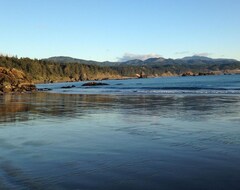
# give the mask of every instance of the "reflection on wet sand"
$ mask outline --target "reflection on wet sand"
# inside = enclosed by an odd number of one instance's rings
[[[189,120],[200,120],[209,118],[225,116],[229,114],[232,117],[238,118],[240,116],[236,110],[240,104],[240,97],[236,96],[173,96],[124,96],[108,95],[110,96],[102,95],[76,95],[58,94],[37,93],[33,94],[11,95],[0,96],[0,123],[7,122],[27,121],[28,120],[37,119],[44,117],[78,117],[88,114],[98,112],[96,111],[105,112],[117,111],[125,115],[128,111],[132,114],[143,115],[154,115],[162,117],[172,117],[180,119],[184,116],[189,115]]]
[[[31,110],[29,104],[27,104],[18,99],[16,95],[13,95],[7,94],[3,96],[0,96],[0,123],[3,122],[12,122],[28,120],[27,116],[27,112]],[[22,97],[22,94],[21,96],[18,97]]]
[[[0,171],[4,172],[4,176],[6,179],[7,177],[9,181],[7,181],[3,179],[1,179],[2,176],[0,175],[0,189],[4,189],[2,190],[9,189],[32,189],[37,190],[44,189],[43,185],[44,183],[44,182],[37,180],[28,175],[23,171],[19,168],[18,168],[12,163],[8,161],[4,161],[0,163]],[[8,182],[11,181],[13,182]]]
[[[240,155],[239,145],[240,101],[240,96],[169,95],[161,96],[155,96],[83,95],[51,94],[41,93],[0,96],[0,189],[134,189],[210,189],[239,189]]]

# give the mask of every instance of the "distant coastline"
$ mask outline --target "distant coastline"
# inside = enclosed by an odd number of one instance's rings
[[[211,58],[195,56],[191,57],[186,57],[182,59],[177,59],[151,58],[144,61],[138,60],[132,60],[125,62],[100,62],[77,59],[65,57],[57,57],[41,60],[26,58],[21,58],[5,56],[1,55],[0,58],[0,67],[4,67],[10,69],[14,68],[23,71],[32,82],[37,83],[73,82],[80,81],[85,81],[117,79],[145,78],[179,76],[202,76],[209,75],[232,74],[240,74],[240,61],[232,59],[211,59]]]
[[[65,82],[69,83],[80,82],[97,81],[117,80],[125,80],[138,79],[142,79],[136,76],[134,77],[128,77],[120,76],[122,77],[112,78],[102,78],[90,80],[69,80],[68,78],[64,79],[62,79],[54,81],[47,81],[49,82],[43,81],[33,80],[32,82],[35,84],[39,84],[56,83],[65,83]],[[165,74],[161,76],[148,76],[145,78],[155,78],[172,77],[192,77],[203,76],[220,75],[240,75],[240,70],[230,70],[226,72],[220,72],[218,71],[210,73],[203,73],[197,74],[199,73],[194,74],[184,73],[181,75],[169,75]]]

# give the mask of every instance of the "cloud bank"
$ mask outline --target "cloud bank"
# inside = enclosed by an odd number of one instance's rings
[[[119,60],[117,61],[123,62],[136,59],[143,60],[143,61],[150,58],[157,58],[162,57],[161,55],[152,53],[150,54],[137,54],[129,53],[125,53],[122,57],[116,58]]]

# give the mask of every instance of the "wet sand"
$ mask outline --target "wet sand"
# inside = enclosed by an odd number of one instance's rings
[[[240,157],[240,97],[236,95],[219,96],[215,95],[146,95],[142,96],[138,95],[74,95],[46,93],[15,95],[8,95],[0,96],[0,189],[147,189],[239,189]]]

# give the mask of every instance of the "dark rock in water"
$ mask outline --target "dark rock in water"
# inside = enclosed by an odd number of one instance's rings
[[[212,72],[209,72],[205,73],[199,72],[198,75],[199,76],[213,75],[216,75]]]
[[[28,78],[22,71],[13,68],[11,69],[0,67],[0,92],[3,93],[22,92],[29,92],[36,91],[36,87]]]
[[[87,82],[89,83],[85,83],[81,86],[95,86],[106,85],[110,85],[106,83],[96,82]]]
[[[71,86],[66,86],[60,87],[64,89],[71,88],[75,88],[77,86],[73,85],[69,85]]]
[[[47,88],[41,88],[36,90],[40,91],[51,91],[53,89]]]
[[[189,72],[183,73],[182,76],[204,76],[211,75],[215,75],[215,73],[211,72],[202,72],[196,73],[196,74],[190,71]]]

